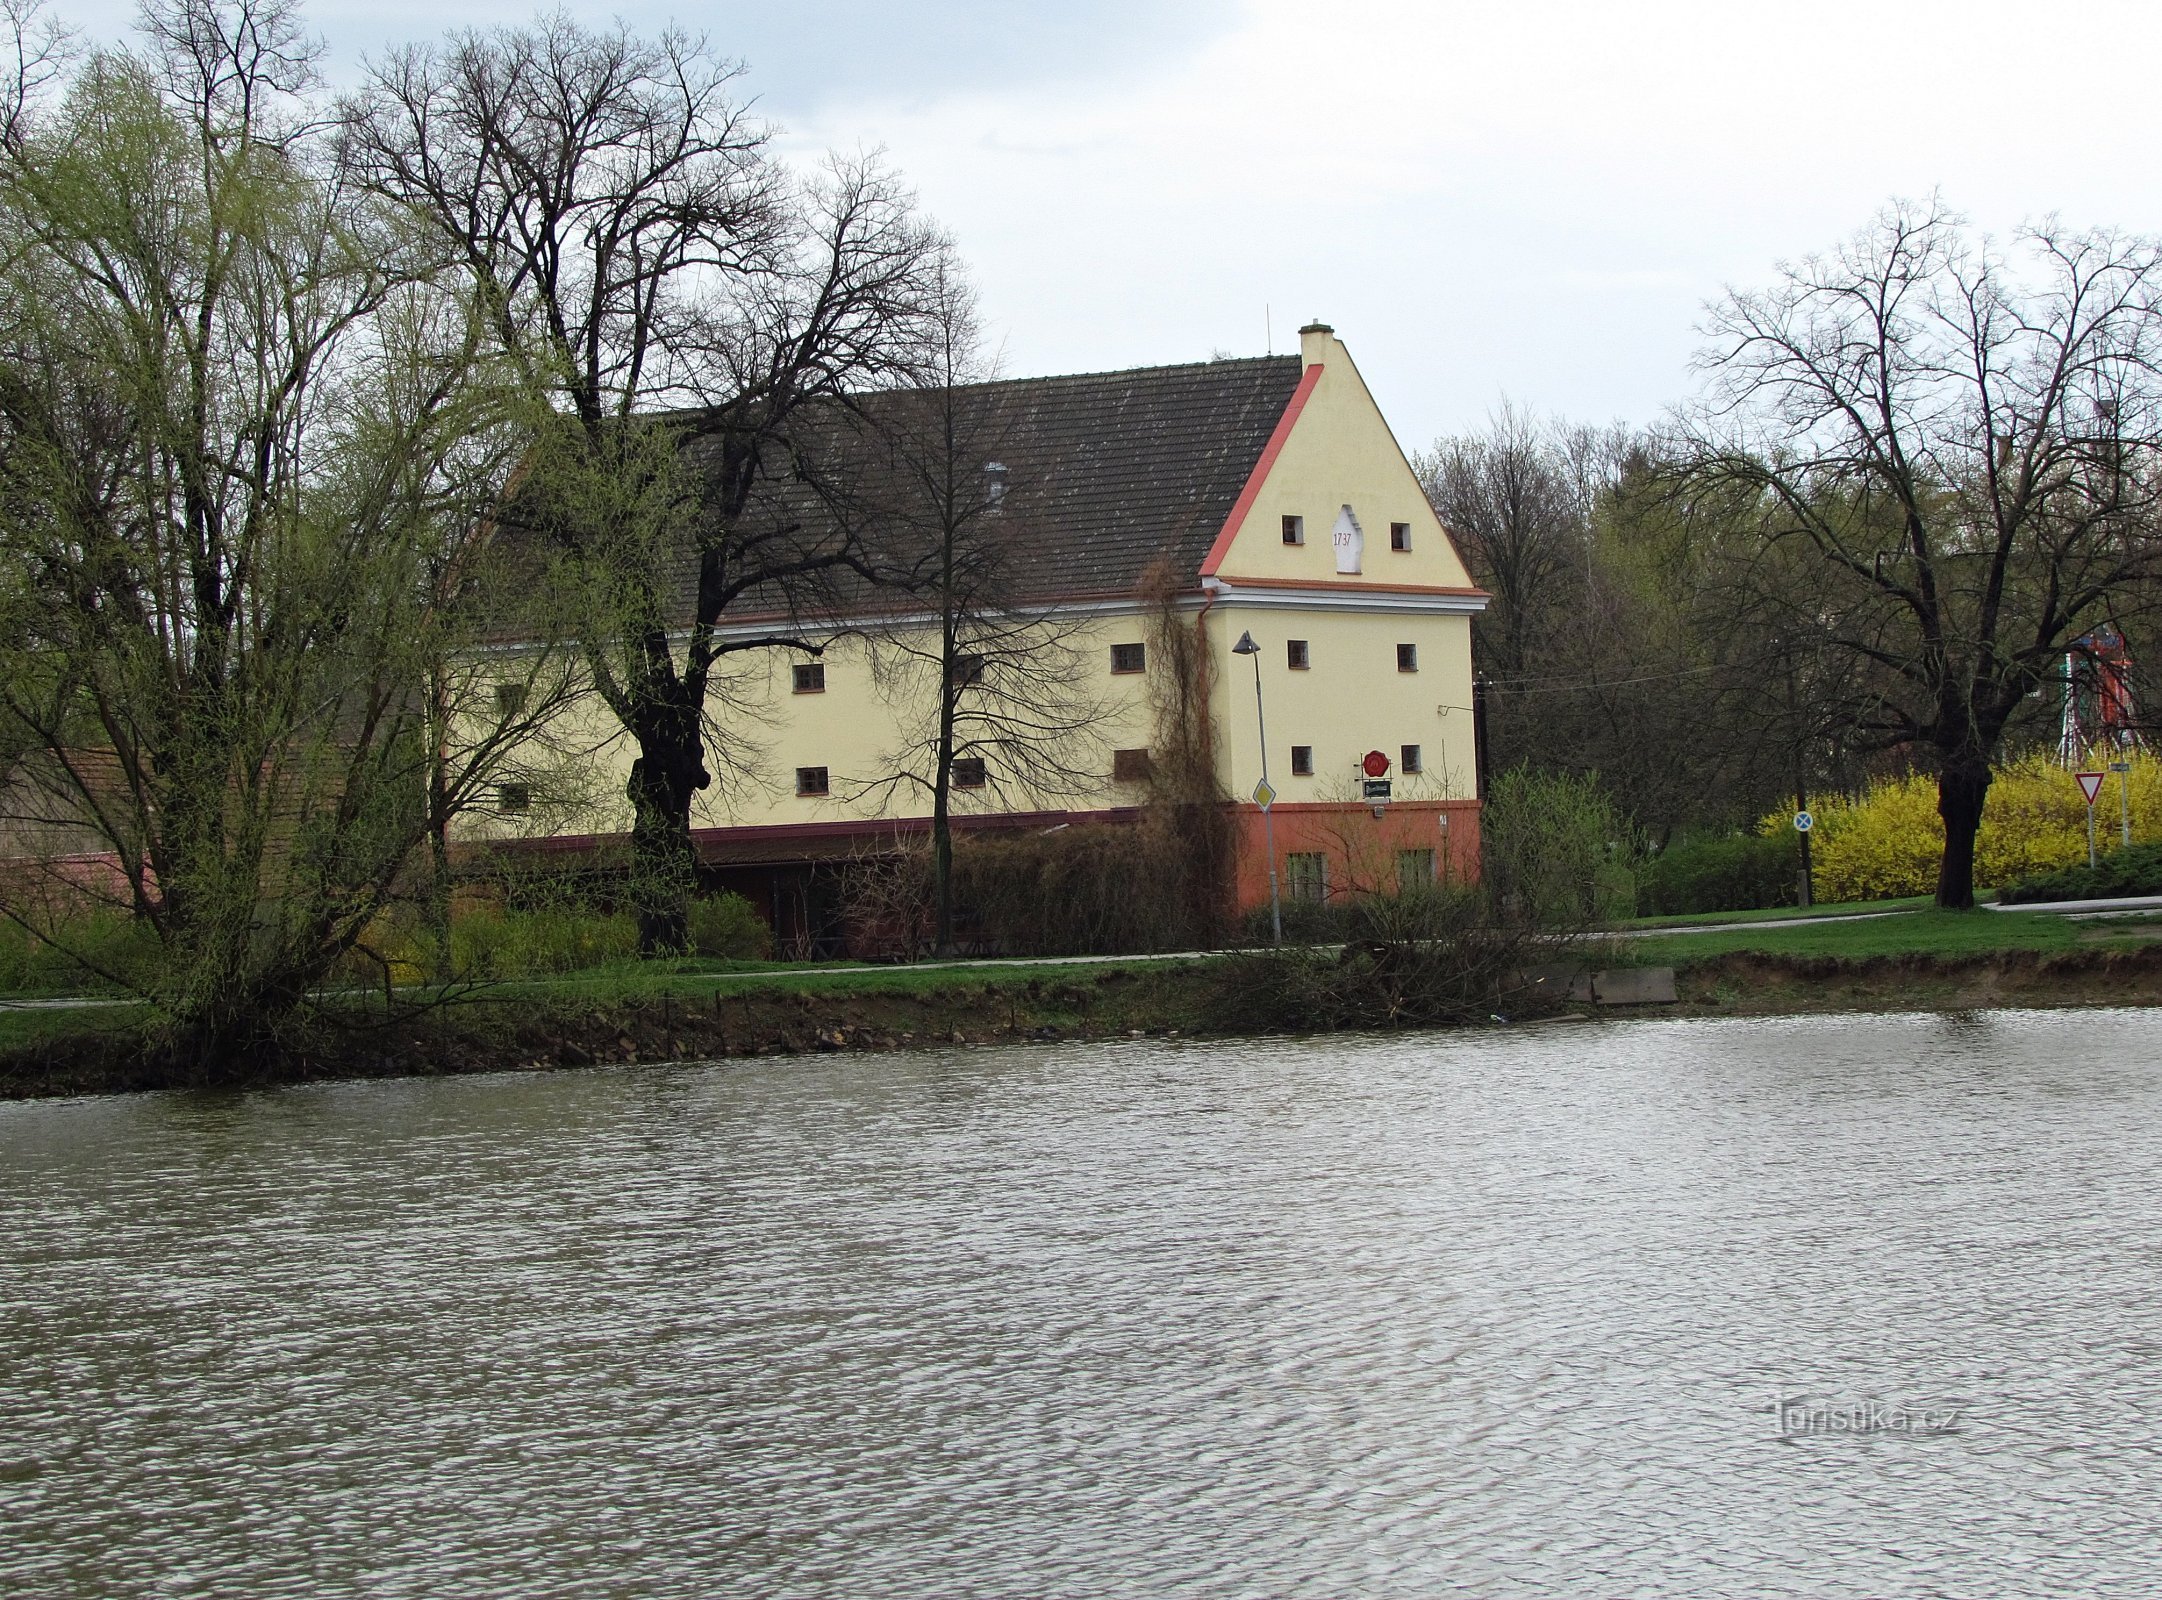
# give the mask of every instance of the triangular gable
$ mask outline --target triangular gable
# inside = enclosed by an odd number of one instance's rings
[[[1471,578],[1347,351],[1326,327],[1302,330],[1304,374],[1201,567],[1201,576],[1274,585],[1424,590],[1461,595],[1476,594]],[[1285,518],[1298,518],[1299,543],[1287,542]]]

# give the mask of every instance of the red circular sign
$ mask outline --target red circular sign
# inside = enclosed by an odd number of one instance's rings
[[[1382,777],[1389,771],[1390,765],[1389,759],[1379,750],[1368,751],[1363,759],[1362,766],[1366,776],[1377,779]]]

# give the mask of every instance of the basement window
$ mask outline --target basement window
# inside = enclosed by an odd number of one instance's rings
[[[1301,671],[1308,670],[1310,663],[1308,641],[1300,639],[1287,640],[1287,665],[1289,670]]]
[[[986,786],[986,767],[984,759],[979,757],[960,757],[953,760],[950,771],[952,787],[972,789]]]
[[[1411,673],[1419,671],[1416,643],[1397,643],[1396,650],[1397,670],[1402,673]]]
[[[1281,518],[1282,528],[1282,541],[1284,545],[1295,546],[1304,545],[1304,516],[1294,515],[1286,515]]]
[[[1394,552],[1408,552],[1411,548],[1411,525],[1406,522],[1391,522],[1390,527],[1390,549]]]
[[[1321,852],[1291,852],[1286,859],[1289,898],[1295,901],[1318,904],[1325,900],[1328,892],[1326,855]]]
[[[1115,674],[1137,674],[1145,671],[1145,646],[1140,642],[1111,645],[1111,671]]]
[[[1112,776],[1116,782],[1145,782],[1152,776],[1153,768],[1150,752],[1146,748],[1114,750]]]
[[[1414,775],[1423,772],[1423,760],[1422,747],[1417,744],[1405,744],[1400,747],[1400,771],[1406,775]]]
[[[1293,745],[1290,750],[1291,772],[1293,776],[1307,777],[1313,775],[1313,755],[1311,746],[1303,745]]]
[[[823,693],[825,689],[825,671],[823,662],[793,664],[793,692],[798,694]]]
[[[1431,887],[1437,878],[1436,853],[1433,849],[1408,849],[1396,851],[1396,864],[1399,893],[1413,894]]]
[[[796,794],[803,797],[826,796],[829,792],[829,769],[823,766],[795,768]]]

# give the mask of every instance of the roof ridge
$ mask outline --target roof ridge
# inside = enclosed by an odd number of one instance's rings
[[[1254,368],[1284,362],[1297,363],[1298,356],[1286,354],[1255,357],[1229,357],[1192,362],[1168,363],[1080,372],[1050,373],[1024,377],[1000,377],[954,387],[961,389],[1008,387],[1096,379],[1125,379],[1176,373],[1224,372],[1228,369]]]

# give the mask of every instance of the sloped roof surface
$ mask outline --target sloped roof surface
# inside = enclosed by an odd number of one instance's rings
[[[1030,587],[1045,595],[1128,592],[1155,558],[1168,555],[1183,572],[1196,573],[1298,385],[1302,370],[1297,357],[1285,356],[1034,379],[984,386],[1002,399],[1007,420],[999,448],[1014,481],[1014,493],[1043,542],[1029,563]]]
[[[808,417],[795,436],[826,494],[799,477],[778,476],[761,484],[744,526],[836,527],[833,486],[856,497],[857,522],[876,559],[897,554],[911,542],[904,525],[924,507],[911,503],[904,437],[923,449],[928,416],[963,414],[967,439],[954,443],[955,466],[969,475],[996,461],[1006,493],[997,527],[1004,533],[1014,599],[1130,595],[1151,563],[1166,556],[1183,575],[1195,575],[1297,387],[1302,371],[1298,358],[1286,356],[995,382],[939,392],[897,390],[856,395],[852,423],[829,411]],[[892,604],[892,597],[845,575],[833,581],[832,605]],[[787,609],[772,590],[753,590],[730,609],[739,618]],[[696,586],[694,553],[684,551],[679,600],[688,609]]]

